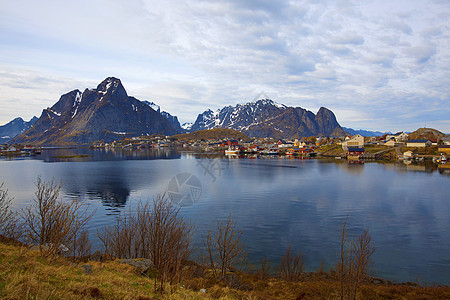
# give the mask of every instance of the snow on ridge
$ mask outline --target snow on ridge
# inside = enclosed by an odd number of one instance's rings
[[[186,130],[190,130],[192,128],[193,124],[194,123],[188,122],[187,123],[183,123],[181,126],[181,128],[182,128]]]
[[[74,117],[77,113],[78,107],[77,107],[74,112],[71,118],[75,118]]]
[[[161,109],[160,106],[153,102],[147,101],[141,101],[144,103],[149,106],[154,110],[158,112],[160,112]]]
[[[112,132],[112,133],[120,135],[125,135],[128,133],[124,132]]]
[[[61,113],[54,111],[53,110],[49,108],[48,110],[54,114],[58,116],[61,116]]]
[[[73,106],[74,108],[77,104],[81,103],[82,95],[82,93],[78,91],[75,97],[74,104],[73,102]]]

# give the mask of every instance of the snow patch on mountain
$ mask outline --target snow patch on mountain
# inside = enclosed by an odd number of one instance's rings
[[[187,131],[190,131],[194,123],[190,122],[185,122],[187,123],[183,123],[181,126],[181,128]]]

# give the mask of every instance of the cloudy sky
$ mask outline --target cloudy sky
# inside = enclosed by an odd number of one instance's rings
[[[342,126],[385,131],[412,130],[426,126],[450,133],[450,0],[371,1],[193,0],[83,0],[71,1],[49,0],[0,0],[0,126],[18,116],[29,119],[57,101],[62,94],[74,89],[95,88],[106,76],[120,77],[129,95],[156,102],[165,110],[179,117],[181,122],[192,122],[201,111],[252,101],[263,96],[287,105],[303,107],[316,113],[321,106],[331,109]]]

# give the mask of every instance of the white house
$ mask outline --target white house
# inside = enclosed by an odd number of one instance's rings
[[[428,140],[409,140],[407,143],[407,147],[428,147],[432,145],[432,143]]]
[[[399,132],[393,135],[387,135],[386,137],[386,141],[390,140],[391,139],[395,139],[395,142],[399,143],[402,142],[406,142],[408,139],[408,134],[407,134],[404,132]]]
[[[385,144],[384,142],[384,146],[390,147],[394,147],[396,145],[396,141],[395,139],[392,139],[388,140]]]
[[[442,139],[441,139],[444,145],[450,145],[450,135],[445,135],[447,136],[442,137]]]
[[[364,147],[364,137],[359,134],[358,134],[347,140],[343,142],[342,143],[342,149],[344,150],[348,150],[349,147],[358,147],[356,148]]]

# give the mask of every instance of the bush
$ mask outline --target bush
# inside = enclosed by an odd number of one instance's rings
[[[120,217],[115,225],[105,228],[104,232],[97,234],[105,247],[105,254],[120,258],[148,258],[152,260],[154,268],[157,272],[157,277],[159,281],[159,289],[163,290],[166,282],[173,283],[181,278],[182,262],[188,258],[191,252],[191,240],[195,229],[192,225],[179,215],[179,208],[175,207],[164,195],[159,195],[150,203],[139,203],[134,213],[130,211],[129,215]]]
[[[209,230],[207,234],[203,239],[203,242],[206,249],[209,260],[209,265],[212,270],[215,277],[217,276],[216,271],[217,266],[223,279],[225,278],[226,272],[230,270],[234,267],[241,267],[246,261],[247,254],[245,250],[245,246],[241,240],[242,232],[236,228],[236,220],[229,215],[225,221],[219,221],[215,230]]]
[[[66,247],[78,239],[89,219],[92,217],[93,213],[88,214],[83,202],[78,202],[74,200],[70,202],[65,202],[58,200],[59,194],[62,184],[57,184],[55,180],[48,182],[43,182],[39,176],[35,183],[37,190],[35,193],[34,203],[26,207],[21,211],[21,215],[25,237],[29,243],[37,244],[42,255],[48,257],[54,257],[59,254],[68,250]]]
[[[356,239],[349,237],[348,231],[346,227],[347,219],[342,226],[341,231],[341,243],[339,260],[336,267],[337,273],[340,283],[340,298],[343,299],[346,295],[348,299],[356,299],[356,294],[359,287],[362,283],[366,282],[369,277],[370,269],[372,262],[372,256],[375,250],[375,249],[371,244],[371,237],[367,229]]]
[[[304,256],[299,252],[294,256],[291,249],[291,246],[289,245],[286,251],[286,254],[281,258],[280,273],[281,278],[287,281],[299,281],[300,277],[303,272],[304,264]]]
[[[18,239],[20,235],[18,228],[18,224],[17,213],[10,210],[10,206],[13,199],[8,196],[8,191],[3,188],[4,183],[0,183],[0,235],[1,235],[9,239]]]

